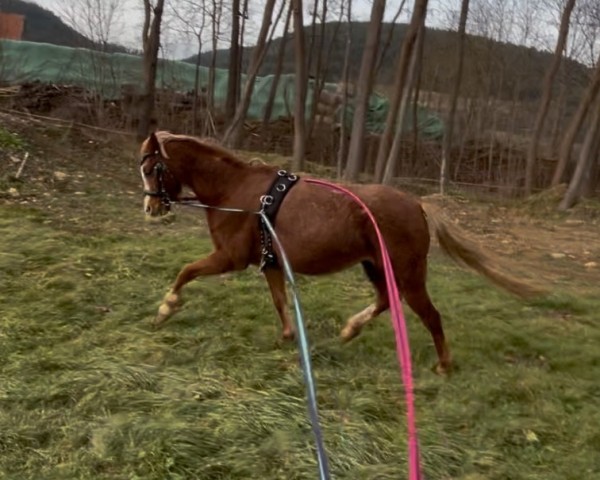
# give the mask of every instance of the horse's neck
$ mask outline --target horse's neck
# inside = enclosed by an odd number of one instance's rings
[[[247,194],[254,195],[251,191],[257,188],[256,196],[263,193],[262,181],[255,181],[254,177],[263,177],[255,169],[242,163],[230,162],[226,160],[214,160],[195,161],[190,174],[190,186],[200,201],[210,205],[218,206],[241,194],[244,198]]]
[[[186,174],[186,182],[194,192],[201,202],[209,204],[216,204],[226,193],[229,188],[230,180],[232,174],[226,166],[220,165],[218,161],[197,161],[191,166]]]

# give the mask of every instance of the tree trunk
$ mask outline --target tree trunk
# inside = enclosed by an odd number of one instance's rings
[[[593,168],[597,153],[597,146],[600,136],[600,106],[598,102],[594,102],[594,107],[592,116],[579,157],[576,168],[564,197],[559,206],[559,210],[566,210],[572,207],[581,197],[589,176]]]
[[[239,41],[238,70],[239,74],[237,88],[237,101],[239,102],[240,98],[241,88],[241,77],[244,70],[244,61],[245,49],[244,45],[245,41],[246,27],[247,20],[249,19],[248,6],[248,0],[244,0],[241,16],[242,19],[240,29]],[[236,108],[237,110],[237,103]]]
[[[345,167],[344,162],[347,155],[347,139],[346,114],[348,103],[348,93],[349,71],[350,56],[352,41],[352,19],[351,10],[352,0],[348,0],[347,13],[347,29],[346,44],[342,77],[343,91],[341,110],[340,139],[337,160],[337,179],[341,178]]]
[[[239,148],[242,138],[243,126],[250,103],[255,82],[258,73],[266,52],[266,42],[272,21],[272,16],[275,3],[275,0],[266,0],[261,27],[255,48],[254,49],[250,67],[246,77],[246,81],[241,101],[236,111],[233,119],[223,138],[223,143],[232,148]]]
[[[318,103],[325,86],[326,81],[330,71],[329,68],[330,61],[343,20],[345,7],[344,4],[344,0],[341,1],[339,18],[335,25],[331,36],[324,59],[321,59],[317,68],[315,88],[314,89],[314,100],[312,107],[308,130],[308,138],[311,138],[315,123]],[[326,23],[321,23],[321,39],[325,39]],[[326,16],[327,0],[325,0],[323,4],[323,16]]]
[[[376,163],[376,180],[380,182],[383,178],[385,166],[389,155],[398,116],[398,112],[405,88],[413,51],[417,36],[426,16],[427,10],[428,0],[415,0],[415,4],[413,10],[410,23],[405,36],[399,56],[395,78],[396,89],[394,91],[387,115],[385,128],[380,140]]]
[[[305,153],[306,99],[307,80],[306,69],[305,44],[303,18],[303,4],[302,0],[292,0],[294,33],[295,61],[295,94],[294,117],[294,141],[292,165],[293,169],[297,171],[303,169]]]
[[[263,118],[263,127],[267,126],[271,119],[273,106],[275,99],[280,78],[282,73],[288,37],[288,34],[292,11],[291,5],[287,12],[286,20],[282,38],[280,43],[273,80],[268,100],[265,107]]]
[[[311,21],[309,45],[308,46],[307,67],[307,72],[309,76],[312,74],[312,62],[314,55],[315,42],[316,32],[316,24],[318,13],[319,0],[314,0],[313,9],[311,13],[312,20]]]
[[[457,70],[450,101],[450,111],[443,140],[442,153],[442,159],[440,171],[440,193],[444,196],[447,186],[450,169],[450,155],[453,144],[453,134],[458,100],[462,78],[464,62],[464,50],[466,35],[466,25],[469,8],[469,0],[462,0],[459,20],[458,31],[457,66]]]
[[[600,130],[598,130],[596,136],[595,145],[592,151],[590,162],[591,164],[584,179],[581,190],[582,198],[592,198],[598,185],[598,175],[600,164]]]
[[[559,93],[556,105],[556,112],[550,135],[552,140],[551,143],[551,151],[553,156],[557,156],[558,152],[560,136],[559,133],[561,130],[567,105],[567,87],[564,73],[563,73],[559,88]],[[563,71],[565,70],[563,64]]]
[[[558,185],[562,181],[565,170],[570,158],[572,148],[578,133],[584,121],[590,106],[600,91],[600,58],[598,58],[592,78],[578,106],[577,110],[569,124],[560,145],[559,154],[559,159],[552,180],[552,186]]]
[[[560,29],[552,63],[545,77],[541,102],[535,121],[533,135],[528,150],[527,155],[525,177],[525,195],[529,196],[532,192],[534,169],[537,157],[540,138],[542,134],[544,124],[548,111],[552,94],[552,89],[555,77],[559,69],[566,44],[568,36],[571,15],[576,0],[567,0],[566,4],[561,17]]]
[[[314,74],[314,78],[312,96],[312,106],[307,131],[307,138],[311,138],[312,136],[319,100],[322,89],[322,85],[324,85],[324,80],[322,77],[323,53],[324,46],[325,32],[327,13],[327,0],[322,0],[321,21],[319,31],[319,40],[317,48],[318,51],[316,60],[316,64]]]
[[[137,132],[137,139],[140,141],[144,140],[150,132],[154,107],[156,88],[156,76],[158,61],[158,52],[160,45],[160,30],[164,4],[164,0],[158,0],[156,6],[152,7],[150,0],[144,0],[144,4],[145,16],[143,28],[143,56],[144,78],[144,91],[143,100]]]
[[[198,37],[198,47],[195,65],[195,70],[194,87],[193,96],[192,119],[192,134],[195,135],[196,133],[198,117],[199,82],[201,61],[202,49],[202,42],[200,34]]]
[[[212,29],[212,48],[208,79],[208,90],[207,109],[210,117],[215,112],[215,97],[216,63],[216,58],[218,43],[218,39],[220,35],[220,26],[222,11],[222,2],[218,2],[217,0],[212,0],[213,11],[211,15]]]
[[[425,29],[423,28],[417,42],[416,56],[415,61],[413,85],[414,84],[412,96],[412,119],[413,123],[412,128],[413,141],[412,141],[411,164],[411,168],[418,164],[419,144],[420,140],[419,121],[419,100],[422,81],[423,65],[423,53],[425,37]]]
[[[402,0],[391,22],[389,27],[388,34],[383,44],[375,70],[375,78],[378,78],[382,66],[386,56],[388,50],[393,40],[396,23],[402,12],[405,6],[406,0]]]
[[[239,90],[240,74],[240,47],[239,43],[240,33],[240,0],[232,0],[232,20],[229,59],[227,96],[225,113],[227,121],[231,120],[235,114]]]
[[[374,0],[371,12],[370,21],[362,57],[361,65],[354,103],[354,115],[350,141],[349,152],[345,174],[346,180],[355,181],[364,167],[365,155],[365,124],[374,77],[375,65],[378,51],[382,21],[385,10],[386,0]]]
[[[424,41],[425,29],[424,22],[426,17],[423,17],[420,27],[417,33],[416,48],[412,48],[410,65],[405,80],[405,86],[397,117],[397,123],[392,146],[389,154],[387,160],[382,180],[383,183],[390,185],[392,182],[397,170],[397,163],[400,156],[400,151],[402,143],[403,131],[403,126],[414,83],[417,67],[419,61],[418,54],[420,50],[419,44]]]
[[[332,55],[338,35],[340,29],[342,25],[344,12],[343,10],[344,6],[343,0],[342,1],[340,15],[330,39],[329,44],[327,48],[327,52],[323,61],[321,71],[323,72],[320,76],[321,80],[319,86],[320,91],[322,91],[325,83],[330,71],[329,66]],[[322,34],[324,39],[327,24],[322,25]]]

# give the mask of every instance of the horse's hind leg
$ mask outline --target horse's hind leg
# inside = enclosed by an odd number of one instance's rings
[[[446,342],[441,320],[441,316],[431,301],[427,291],[425,282],[426,276],[426,259],[402,276],[405,278],[398,281],[403,296],[410,307],[420,318],[432,336],[438,357],[438,363],[434,368],[435,372],[440,374],[447,373],[451,367],[451,359],[448,347]]]
[[[293,340],[295,336],[295,332],[287,308],[287,300],[284,274],[282,270],[278,268],[267,268],[264,272],[265,277],[269,286],[274,304],[281,321],[282,327],[282,338],[285,340]]]
[[[385,277],[382,269],[377,267],[371,262],[366,261],[362,263],[364,271],[376,290],[376,303],[370,305],[362,311],[349,318],[341,332],[341,338],[345,343],[359,335],[363,327],[383,312],[389,308],[389,302],[386,285]]]

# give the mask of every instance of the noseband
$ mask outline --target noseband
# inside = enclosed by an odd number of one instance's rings
[[[168,171],[166,166],[162,160],[160,160],[154,165],[153,171],[156,175],[157,183],[158,187],[156,191],[152,191],[144,190],[143,195],[147,196],[156,197],[160,198],[161,202],[167,210],[170,210],[171,204],[171,200],[169,195],[164,187],[163,176],[164,172]],[[148,153],[144,154],[140,162],[140,166],[150,157],[160,154],[158,151]]]

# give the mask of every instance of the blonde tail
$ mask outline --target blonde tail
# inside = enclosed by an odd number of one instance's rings
[[[469,267],[488,279],[499,287],[521,298],[529,298],[540,295],[542,291],[534,286],[519,280],[499,270],[500,260],[492,259],[471,241],[467,240],[457,227],[452,226],[443,221],[441,209],[436,205],[423,202],[422,206],[430,226],[435,234],[442,250],[457,263]],[[510,267],[507,262],[503,261],[503,271]]]

